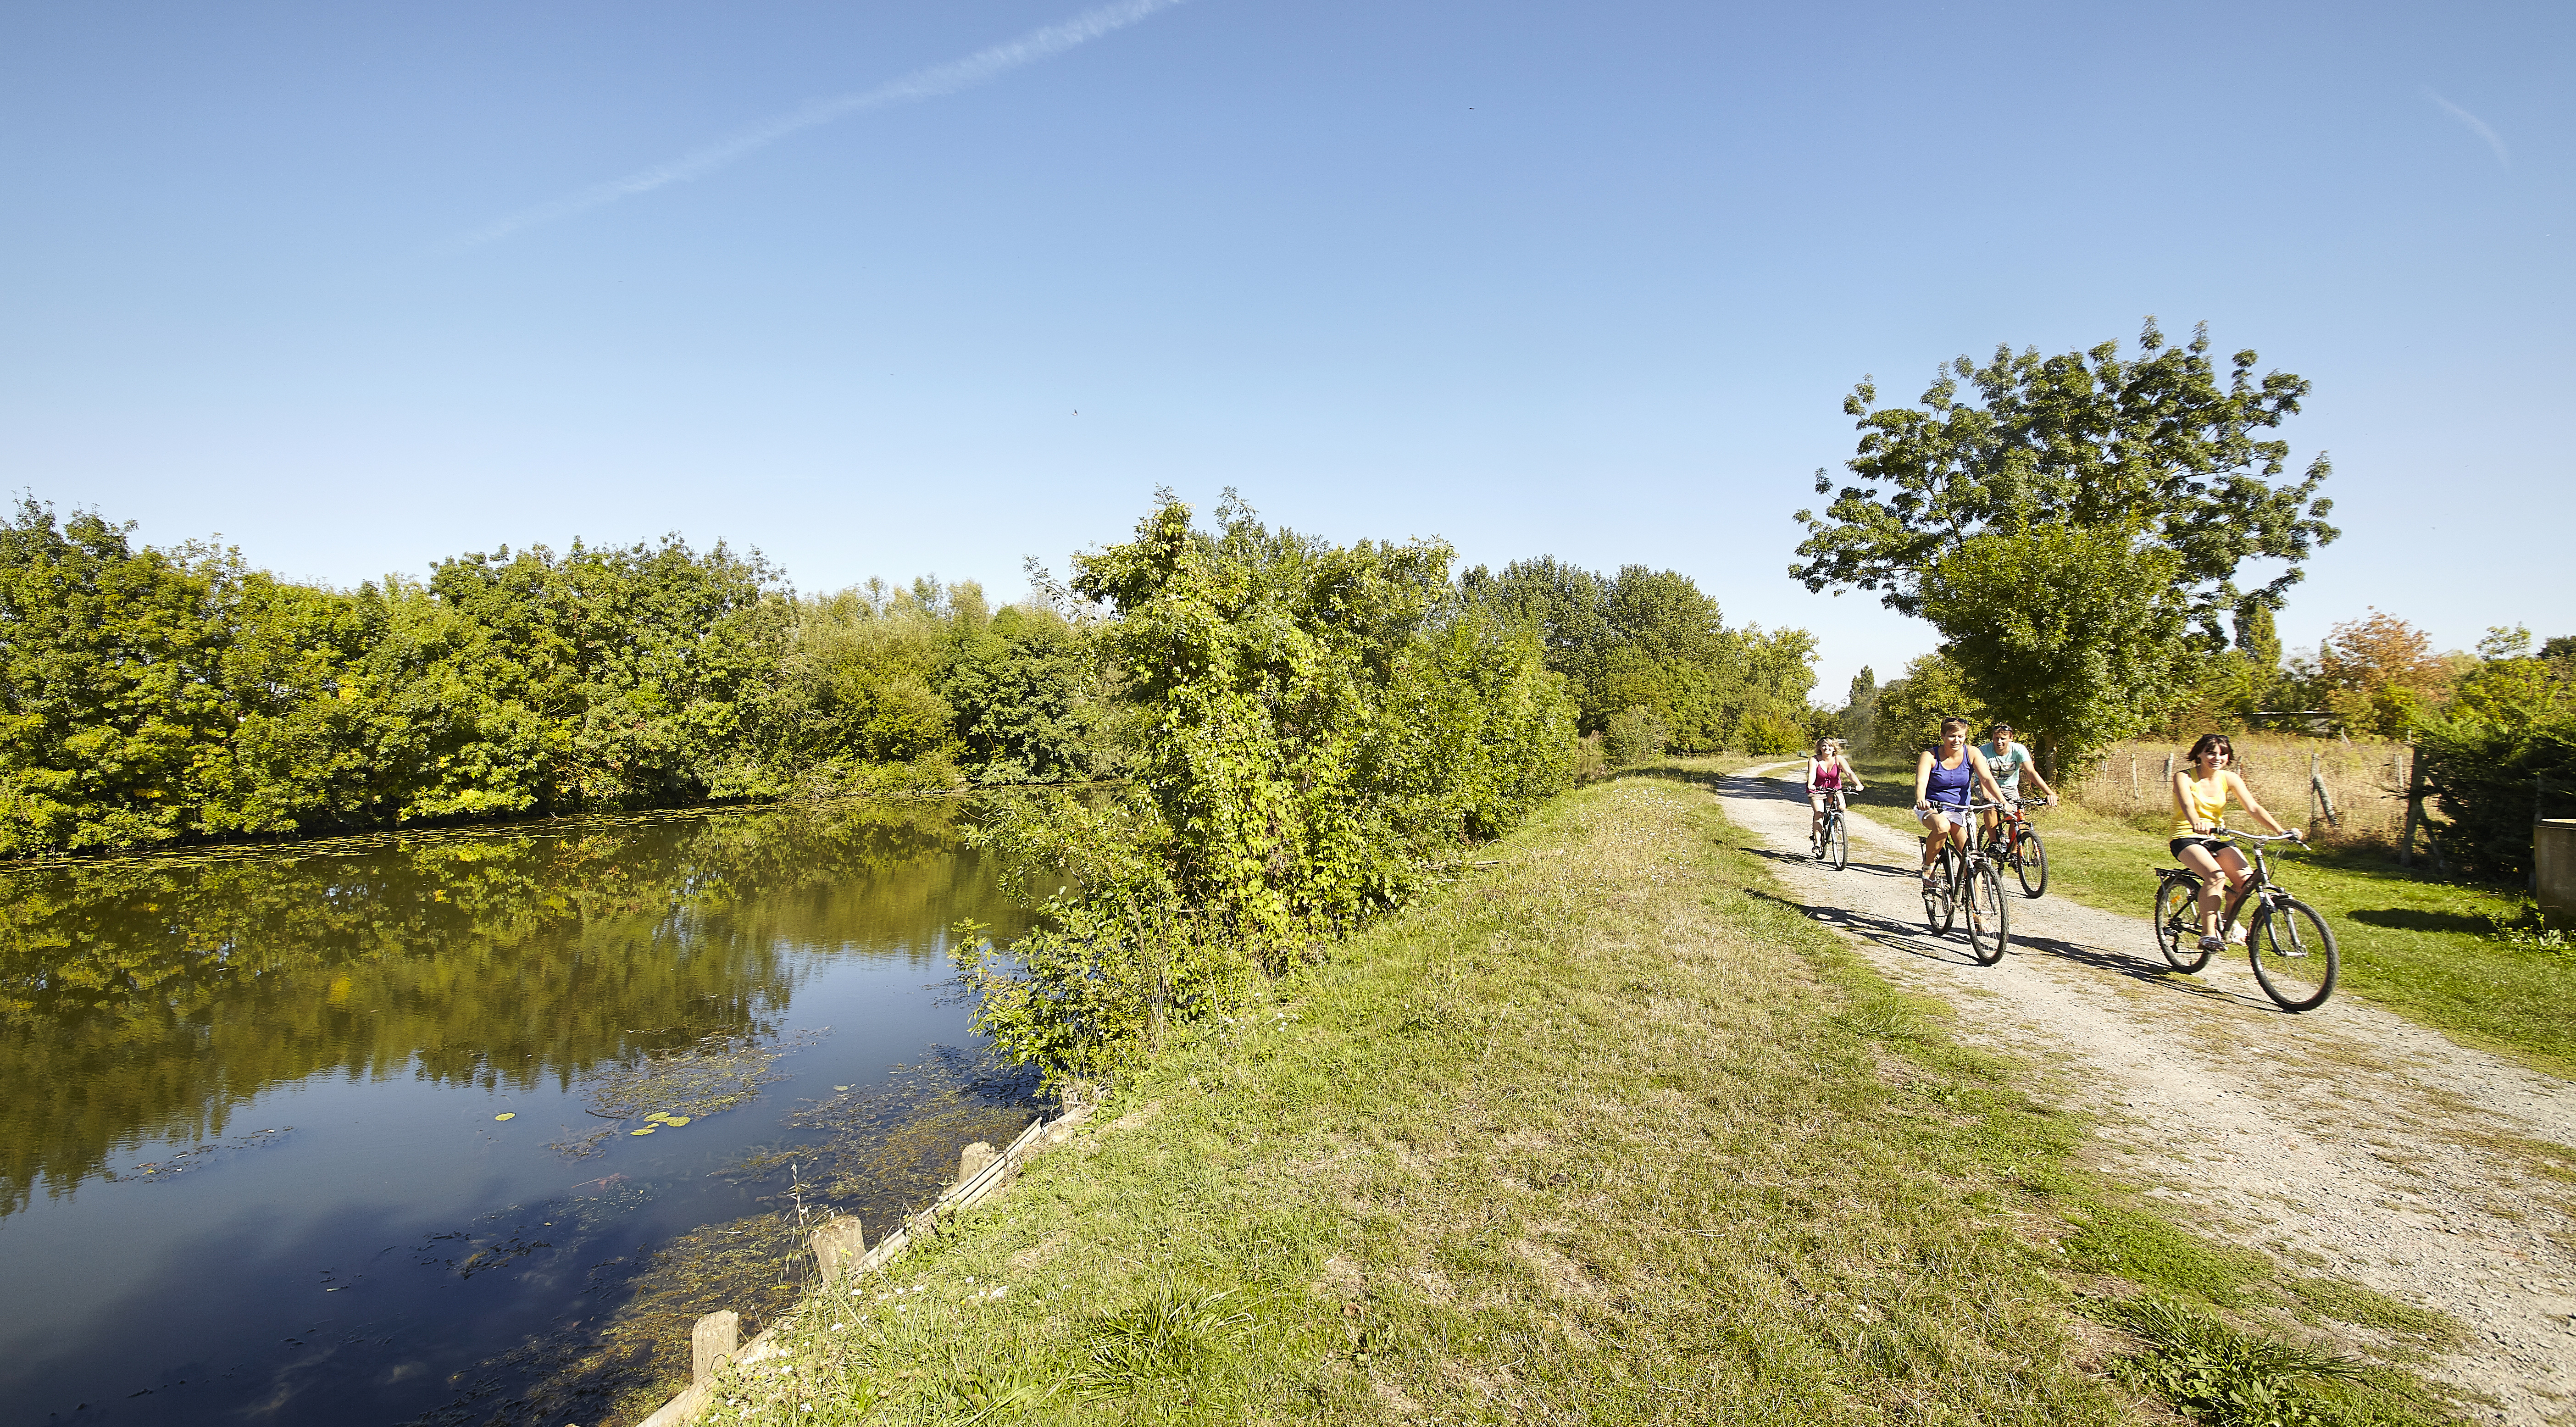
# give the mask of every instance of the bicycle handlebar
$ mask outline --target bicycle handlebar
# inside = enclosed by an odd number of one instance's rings
[[[2222,824],[2216,826],[2211,836],[2220,836],[2264,843],[2286,841],[2306,842],[2303,831],[2296,830],[2278,834],[2257,834],[2227,827]]]

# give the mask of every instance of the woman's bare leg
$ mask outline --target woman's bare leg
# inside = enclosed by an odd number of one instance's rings
[[[2218,861],[2205,846],[2194,844],[2182,849],[2179,860],[2200,878],[2198,904],[2202,936],[2214,935],[2218,924],[2227,877]]]
[[[2217,864],[2224,872],[2229,884],[2228,900],[2231,904],[2240,901],[2252,877],[2251,864],[2242,852],[2230,846],[2218,856]],[[2212,919],[2214,932],[2217,919]]]
[[[1936,810],[1930,816],[1929,830],[1923,841],[1922,876],[1930,878],[1941,840],[1959,835],[1962,830],[1950,820],[1947,814]]]

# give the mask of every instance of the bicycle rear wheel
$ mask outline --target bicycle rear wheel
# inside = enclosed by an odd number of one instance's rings
[[[2025,826],[2020,831],[2015,847],[2014,865],[2026,898],[2036,899],[2044,894],[2048,881],[2048,867],[2044,845],[2036,829]]]
[[[1955,916],[1955,906],[1953,898],[1955,851],[1945,844],[1931,867],[1932,880],[1923,887],[1922,894],[1927,925],[1935,935],[1947,935]]]
[[[2260,909],[2249,931],[2248,947],[2255,975],[2268,995],[2286,1011],[2302,1012],[2320,1005],[2331,995],[2339,970],[2339,955],[2331,932],[2321,916],[2305,904],[2289,897]]]
[[[2009,913],[1999,870],[1992,863],[1981,860],[1970,869],[1965,879],[1967,933],[1972,952],[1980,965],[1993,965],[2002,958],[2009,941]]]
[[[2155,902],[2152,925],[2160,948],[2168,961],[2177,971],[2194,974],[2207,966],[2211,953],[2198,947],[2199,927],[2197,918],[2198,882],[2188,877],[2160,877],[2160,886]]]
[[[1831,865],[1835,870],[1845,870],[1848,865],[1848,841],[1844,815],[1836,812],[1831,817],[1828,833],[1831,841],[1828,857]]]

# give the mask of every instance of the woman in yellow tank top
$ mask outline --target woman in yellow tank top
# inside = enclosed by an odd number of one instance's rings
[[[2224,734],[2210,733],[2199,739],[2190,751],[2188,767],[2175,771],[2172,790],[2177,816],[2169,849],[2176,858],[2200,876],[2201,949],[2220,950],[2225,946],[2218,934],[2224,889],[2233,888],[2239,894],[2252,873],[2249,862],[2239,850],[2214,835],[2224,826],[2224,816],[2231,794],[2257,820],[2275,834],[2291,833],[2259,804],[2239,774],[2232,769],[2232,743]]]

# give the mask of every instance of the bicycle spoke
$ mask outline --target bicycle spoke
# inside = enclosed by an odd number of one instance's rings
[[[2267,994],[2287,1011],[2305,1011],[2323,1003],[2331,994],[2337,979],[2339,956],[2330,930],[2317,912],[2294,899],[2285,898],[2275,904],[2259,909],[2249,930],[2248,947],[2254,971]]]
[[[2044,844],[2036,830],[2024,828],[2016,840],[2015,869],[2026,897],[2037,898],[2045,892],[2048,880],[2048,867]]]
[[[2179,877],[2162,878],[2156,901],[2152,925],[2160,948],[2174,969],[2187,973],[2198,972],[2208,963],[2211,953],[2199,949],[2198,886],[2191,879]]]
[[[1992,965],[2001,959],[2009,941],[2008,912],[1998,871],[1992,864],[1980,862],[1971,866],[1966,873],[1968,934],[1973,954],[1981,964]]]

